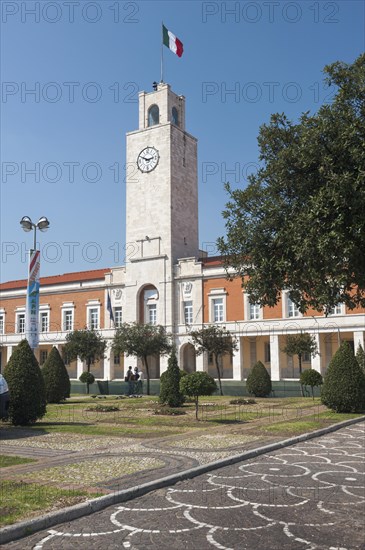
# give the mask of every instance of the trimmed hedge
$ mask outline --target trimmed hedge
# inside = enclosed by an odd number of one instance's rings
[[[53,347],[41,370],[45,384],[46,394],[47,403],[59,403],[70,396],[70,380],[63,360],[57,348]]]
[[[165,404],[171,407],[179,407],[184,403],[185,399],[180,390],[180,380],[186,373],[179,369],[175,350],[173,349],[168,360],[168,369],[160,376],[160,393],[159,400],[161,404]]]
[[[323,404],[338,413],[352,413],[363,412],[365,409],[365,375],[357,361],[351,348],[347,342],[343,342],[330,362],[324,380],[321,393],[321,400]]]
[[[254,364],[247,378],[246,387],[249,393],[255,395],[255,397],[265,397],[271,394],[272,389],[272,385],[270,376],[267,370],[261,361]]]
[[[14,425],[25,425],[35,423],[37,419],[42,418],[46,412],[46,395],[44,382],[38,362],[34,355],[27,340],[22,340],[16,348],[11,356],[9,361],[4,370],[4,376],[8,383],[10,395],[9,418]]]

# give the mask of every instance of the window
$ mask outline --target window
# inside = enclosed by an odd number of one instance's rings
[[[63,328],[63,331],[72,331],[73,329],[73,309],[64,309],[63,312],[63,320],[62,324]]]
[[[4,314],[0,314],[0,334],[4,334],[5,322],[5,318]]]
[[[341,315],[342,313],[342,304],[338,304],[332,308],[331,309],[329,312],[329,315]]]
[[[213,300],[213,318],[214,322],[222,322],[224,319],[223,298],[216,298],[214,299]]]
[[[260,317],[260,312],[261,308],[259,304],[255,303],[249,303],[249,318],[250,320],[259,319]]]
[[[270,363],[271,361],[271,351],[270,344],[269,342],[265,342],[264,347],[264,359],[265,363]]]
[[[99,327],[99,308],[97,307],[90,307],[88,310],[88,326],[90,330],[97,330]]]
[[[45,362],[48,356],[48,351],[46,350],[41,350],[40,353],[40,365],[43,365]]]
[[[25,331],[25,313],[18,313],[16,317],[16,332],[19,333],[24,333]]]
[[[157,105],[153,105],[149,108],[148,113],[148,125],[149,127],[152,126],[159,124],[159,108]]]
[[[117,328],[121,326],[122,324],[122,307],[115,307],[114,312],[114,319],[115,327]]]
[[[193,324],[193,305],[192,301],[185,301],[184,304],[184,320],[185,324],[189,324],[187,325]]]
[[[179,120],[178,111],[176,107],[173,107],[172,110],[172,122],[177,126],[179,126]]]
[[[40,332],[48,332],[49,330],[49,315],[48,311],[46,312],[41,312],[40,315]]]
[[[292,300],[291,300],[288,295],[287,299],[288,317],[298,317],[300,316],[300,312],[299,310]]]
[[[120,355],[116,355],[115,353],[114,358],[114,365],[120,365]]]
[[[302,357],[303,362],[310,363],[311,361],[311,354],[309,353],[304,353]]]
[[[157,305],[155,304],[151,304],[147,306],[148,316],[148,323],[152,325],[156,325],[157,323]]]

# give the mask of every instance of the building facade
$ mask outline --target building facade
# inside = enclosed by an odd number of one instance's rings
[[[101,331],[108,344],[105,358],[91,368],[93,373],[99,380],[120,380],[124,378],[125,358],[112,355],[111,344],[115,330],[122,322],[137,322],[163,325],[174,337],[177,346],[180,367],[189,372],[204,370],[215,376],[215,369],[208,355],[197,356],[189,338],[189,331],[214,322],[226,327],[237,338],[238,350],[222,359],[223,379],[234,381],[244,380],[253,364],[259,360],[263,362],[274,381],[298,379],[299,373],[297,360],[281,351],[287,335],[308,332],[315,337],[319,351],[315,357],[304,357],[303,369],[311,367],[324,374],[331,358],[342,340],[348,340],[356,350],[360,343],[364,348],[365,328],[365,308],[347,311],[344,305],[337,305],[327,317],[313,310],[302,316],[285,291],[280,301],[273,309],[250,303],[249,296],[243,291],[240,279],[228,280],[221,258],[205,256],[198,248],[198,221],[197,140],[185,130],[185,98],[174,93],[168,84],[160,83],[152,93],[139,93],[139,129],[127,134],[126,212],[127,260],[125,266],[41,278],[39,323],[40,344],[35,354],[42,365],[54,345],[62,352],[68,332],[87,327]],[[25,335],[25,305],[27,280],[6,282],[0,285],[0,365],[2,370],[15,347]],[[167,358],[152,358],[151,377],[158,379],[167,366]],[[85,367],[79,360],[66,365],[71,379],[78,379]],[[114,323],[107,308],[109,294],[113,311]],[[128,364],[135,365],[135,360],[128,358]]]

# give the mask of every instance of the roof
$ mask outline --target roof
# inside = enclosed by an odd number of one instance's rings
[[[45,277],[40,277],[40,285],[54,285],[72,282],[80,282],[100,279],[104,279],[106,274],[111,272],[110,268],[101,269],[87,271],[68,273],[64,274]],[[1,291],[5,290],[27,288],[27,279],[21,280],[16,280],[3,283],[0,284],[0,289]]]
[[[224,257],[222,256],[210,256],[205,257],[199,259],[203,263],[204,267],[210,267],[223,266],[224,264]]]

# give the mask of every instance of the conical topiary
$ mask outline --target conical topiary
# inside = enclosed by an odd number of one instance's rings
[[[10,396],[9,417],[14,425],[25,425],[33,423],[38,419],[43,417],[46,412],[46,398],[44,382],[38,362],[33,353],[27,340],[22,340],[16,348],[4,370],[4,376],[8,383]]]
[[[168,369],[161,375],[160,382],[160,395],[159,399],[160,403],[166,404],[171,407],[180,407],[184,402],[184,396],[180,390],[180,380],[181,376],[176,355],[176,350],[173,348],[170,356],[168,360]]]
[[[357,350],[356,354],[356,358],[360,367],[361,367],[365,375],[365,352],[361,344],[359,344]]]
[[[365,410],[365,375],[358,363],[350,346],[347,342],[343,342],[331,360],[324,378],[324,382],[321,393],[321,401],[325,405],[336,412],[341,413],[361,412]]]
[[[257,361],[253,366],[247,378],[246,383],[246,387],[249,393],[253,394],[257,397],[265,397],[271,394],[272,389],[272,385],[270,376],[267,370],[261,361]]]
[[[70,380],[63,360],[57,348],[53,347],[41,370],[44,379],[46,392],[46,398],[48,403],[58,403],[70,396]]]

